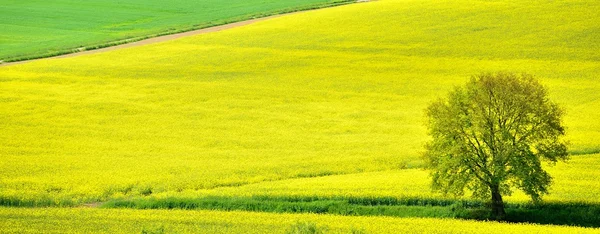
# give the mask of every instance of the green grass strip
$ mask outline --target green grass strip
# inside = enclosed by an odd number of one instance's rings
[[[483,220],[490,220],[489,211],[485,202],[475,200],[457,199],[411,198],[375,197],[333,197],[329,198],[309,197],[276,197],[257,196],[253,197],[213,197],[191,198],[170,197],[166,198],[141,198],[114,200],[105,203],[100,207],[107,208],[160,209],[194,209],[232,211],[246,211],[284,213],[309,213],[362,216],[424,217],[437,218],[453,218]],[[580,226],[585,227],[600,227],[600,204],[578,203],[564,203],[552,202],[539,204],[523,203],[510,203],[506,205],[507,216],[505,221],[520,223],[524,222],[529,223]]]

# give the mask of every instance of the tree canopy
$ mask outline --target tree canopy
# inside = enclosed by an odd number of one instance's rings
[[[549,100],[546,88],[530,75],[526,74],[500,73],[493,74],[489,73],[475,76],[464,86],[455,88],[446,99],[440,99],[429,106],[426,111],[428,131],[432,139],[426,146],[424,158],[431,172],[433,189],[461,196],[467,188],[475,197],[491,199],[493,215],[501,219],[504,215],[504,204],[501,196],[511,194],[511,188],[517,188],[523,191],[535,201],[540,201],[542,195],[547,194],[553,178],[542,168],[541,159],[545,159],[551,162],[567,159],[567,144],[562,138],[566,132],[561,123],[563,111],[557,104]]]

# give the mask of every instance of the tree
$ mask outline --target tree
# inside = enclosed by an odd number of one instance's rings
[[[515,187],[525,192],[535,202],[540,202],[542,194],[547,194],[552,180],[551,176],[543,170],[540,159],[545,159],[553,163],[568,158],[566,143],[561,138],[566,133],[561,123],[562,109],[547,98],[547,90],[530,75],[524,74],[498,73],[476,75],[463,87],[458,87],[450,93],[447,99],[441,99],[430,105],[426,111],[428,131],[433,140],[427,143],[424,158],[431,173],[433,189],[459,196],[463,196],[467,188],[473,196],[484,199],[491,198],[492,216],[501,220],[505,215],[502,196],[511,194],[511,187]]]

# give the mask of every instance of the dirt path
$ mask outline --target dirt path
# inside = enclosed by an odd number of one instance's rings
[[[319,9],[312,9],[308,10],[287,13],[248,20],[212,27],[173,34],[155,37],[134,42],[113,46],[97,49],[71,53],[62,55],[43,58],[14,62],[2,63],[0,60],[0,67],[21,64],[44,59],[50,59],[74,57],[76,56],[99,53],[113,50],[127,48],[172,40],[179,38],[189,36],[210,33],[224,30],[249,25],[258,22],[288,15],[316,10]],[[374,0],[358,0],[354,3],[367,2]]]
[[[104,203],[100,202],[93,202],[91,203],[87,203],[80,206],[80,207],[87,208],[97,208],[99,207]]]

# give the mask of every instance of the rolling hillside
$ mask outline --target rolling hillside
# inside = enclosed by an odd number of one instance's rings
[[[565,122],[572,161],[547,168],[557,181],[547,201],[562,205],[582,203],[598,208],[598,169],[600,161],[600,85],[597,80],[600,69],[600,4],[595,1],[484,1],[381,0],[294,14],[224,31],[138,47],[70,58],[40,60],[25,64],[0,67],[0,203],[6,206],[78,206],[115,201],[126,201],[124,207],[135,207],[166,199],[215,197],[277,199],[282,197],[327,199],[340,198],[398,199],[411,198],[442,203],[446,199],[429,191],[427,174],[419,156],[427,139],[423,110],[427,105],[479,72],[509,71],[533,73],[549,90],[550,97],[566,109]],[[37,211],[52,216],[56,213],[101,212],[67,208],[53,208]],[[10,216],[30,212],[24,208],[3,208],[0,212]],[[509,201],[517,206],[528,200],[517,192]],[[345,221],[343,230],[349,231],[354,218],[334,216]],[[429,211],[417,211],[420,216],[439,217]],[[165,211],[157,211],[151,220],[161,220]],[[209,211],[201,216],[214,217]]]

